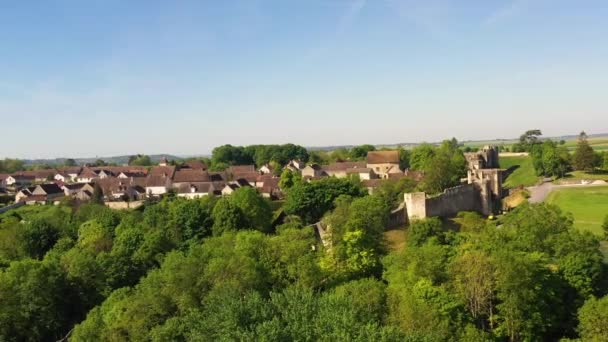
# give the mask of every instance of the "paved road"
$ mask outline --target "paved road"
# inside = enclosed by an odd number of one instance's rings
[[[570,184],[558,185],[548,182],[542,184],[538,186],[528,187],[527,189],[530,193],[530,198],[527,200],[531,203],[539,203],[544,201],[550,192],[551,192],[555,189],[563,188],[582,187],[604,186],[608,185],[606,183],[602,184]]]

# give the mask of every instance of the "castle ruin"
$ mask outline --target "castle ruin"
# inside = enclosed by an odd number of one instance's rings
[[[487,216],[496,213],[500,207],[500,202],[503,196],[502,179],[502,171],[499,167],[499,156],[497,147],[491,146],[484,146],[480,151],[465,154],[468,165],[467,179],[465,184],[446,189],[440,194],[432,197],[423,192],[407,193],[404,196],[405,211],[409,220],[426,218],[435,216],[446,217],[452,216],[461,211],[475,211]]]

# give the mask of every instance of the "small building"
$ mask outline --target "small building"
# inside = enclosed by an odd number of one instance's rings
[[[77,183],[89,183],[99,178],[98,174],[92,169],[88,167],[84,167],[76,178]]]
[[[304,167],[301,171],[302,177],[316,178],[321,177],[324,175],[323,169],[322,169],[320,165],[316,164],[312,164]]]
[[[394,173],[401,173],[400,166],[400,159],[398,151],[369,151],[367,157],[367,167],[372,169],[379,177],[384,179],[389,178],[389,174]]]
[[[187,169],[198,170],[207,171],[208,169],[207,165],[204,163],[200,161],[196,160],[192,160],[184,163],[181,167],[181,169]]]
[[[88,191],[92,193],[93,193],[94,189],[93,183],[74,183],[70,184],[64,184],[62,187],[65,196],[73,197],[78,193],[82,191]]]
[[[18,191],[17,192],[15,195],[15,203],[19,202],[23,202],[25,198],[32,195],[33,190],[34,192],[35,187],[33,186],[31,187],[24,188]]]
[[[7,174],[4,174],[0,173],[0,188],[5,188],[7,186],[6,182],[7,178],[11,175]]]
[[[269,164],[263,164],[258,170],[259,173],[267,175],[267,174],[271,174],[274,172],[274,168]]]
[[[283,167],[286,169],[288,169],[292,171],[293,172],[301,172],[301,171],[306,165],[305,163],[299,160],[291,160]]]
[[[178,187],[183,184],[190,184],[195,183],[210,182],[211,178],[208,172],[198,168],[194,169],[186,168],[188,169],[180,169],[175,172],[173,179],[173,183],[174,187]]]
[[[38,195],[45,196],[47,201],[51,201],[59,197],[64,197],[64,192],[57,184],[53,183],[49,183],[45,184],[38,184],[32,192],[32,195],[36,196]]]
[[[55,174],[54,179],[56,181],[64,183],[68,183],[68,182],[72,181],[69,175],[63,172],[60,171]]]
[[[177,196],[186,198],[191,199],[212,195],[214,194],[216,190],[213,183],[205,182],[203,183],[193,183],[187,184],[183,183],[176,187]]]
[[[358,176],[360,180],[369,180],[375,178],[376,178],[375,175],[374,171],[370,168],[350,168],[346,169],[346,175],[350,176],[351,175],[356,175]]]
[[[5,184],[8,186],[12,186],[17,187],[26,186],[34,183],[35,181],[35,176],[33,175],[18,174],[14,174],[9,176],[5,179]]]
[[[221,190],[221,194],[224,196],[230,195],[240,187],[239,185],[232,183],[228,183],[230,184],[226,184],[224,188]]]

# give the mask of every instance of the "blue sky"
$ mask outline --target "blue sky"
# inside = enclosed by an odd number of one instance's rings
[[[142,153],[204,154],[220,144],[295,143],[307,146],[348,144],[434,141],[453,136],[461,140],[515,137],[528,128],[540,128],[547,135],[608,132],[608,1],[562,0],[395,0],[157,1],[149,0],[51,1],[0,1],[0,156],[29,158],[70,156],[79,157]]]

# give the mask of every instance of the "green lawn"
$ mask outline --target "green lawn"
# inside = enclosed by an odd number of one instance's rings
[[[597,151],[601,151],[608,150],[608,139],[604,137],[601,137],[597,138],[589,138],[588,141],[589,145],[595,150]],[[573,150],[576,148],[578,140],[574,139],[575,140],[568,140],[565,145],[569,150]]]
[[[583,187],[563,189],[557,189],[551,192],[545,202],[559,206],[564,212],[568,212],[572,214],[574,218],[574,226],[579,229],[583,230],[587,230],[599,235],[603,234],[601,226],[604,218],[608,213],[608,186],[600,187]]]
[[[603,180],[608,181],[608,172],[604,171],[603,172],[591,173],[586,172],[582,171],[573,171],[569,173],[568,173],[564,179],[562,179],[566,181],[571,180]]]
[[[507,169],[513,166],[520,166],[515,171],[508,176],[503,185],[505,188],[515,188],[521,185],[528,186],[536,184],[539,178],[535,174],[531,158],[528,156],[512,156],[508,157],[499,157],[500,168]]]

